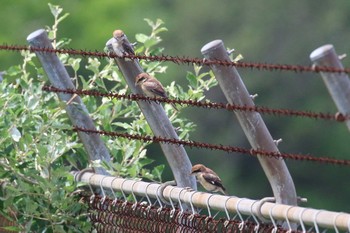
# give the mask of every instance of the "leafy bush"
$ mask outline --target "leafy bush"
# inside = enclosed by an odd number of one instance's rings
[[[42,91],[42,87],[47,83],[47,78],[33,53],[22,51],[23,63],[9,68],[0,84],[0,135],[0,180],[2,184],[0,206],[0,214],[18,222],[17,227],[8,227],[17,231],[64,232],[87,232],[91,227],[91,223],[87,221],[86,206],[82,205],[72,193],[78,187],[70,173],[73,169],[82,169],[91,165],[76,134],[72,132],[72,128],[64,108],[65,104],[60,102],[56,94]],[[126,132],[134,134],[152,135],[152,132],[135,102],[114,99],[83,96],[82,99],[97,127],[104,130]],[[104,166],[115,176],[161,181],[164,165],[156,163],[147,157],[147,143],[120,138],[114,139],[102,137],[109,149],[112,157],[112,163]],[[73,81],[78,89],[98,90],[104,92],[112,92],[125,93],[129,90],[122,75],[112,60],[100,60],[96,58],[85,59],[72,57],[68,54],[60,54],[59,57],[70,73]],[[194,73],[188,72],[187,77],[189,84],[187,91],[173,82],[166,88],[170,96],[183,98],[204,99],[204,91],[215,85],[216,81],[211,73],[200,73],[201,67],[194,66]],[[137,34],[136,38],[139,44],[135,52],[156,55],[161,53],[164,49],[155,47],[161,40],[158,33],[166,31],[161,20],[152,21],[146,18],[147,23],[152,29],[151,35]],[[54,26],[47,27],[48,35],[52,38],[54,47],[59,48],[69,45],[70,39],[56,39],[59,23],[69,14],[62,15],[62,8],[49,4],[51,12],[54,17]],[[182,118],[169,106],[165,104],[165,109],[175,127],[179,129],[179,136],[184,139],[188,138],[190,132],[194,130],[195,125],[186,119]],[[150,62],[140,61],[145,71],[153,75],[157,73],[165,73],[167,67],[160,62]]]

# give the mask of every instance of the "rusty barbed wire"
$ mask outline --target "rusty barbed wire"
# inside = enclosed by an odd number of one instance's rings
[[[213,65],[228,66],[228,67],[233,66],[239,68],[247,68],[259,70],[275,71],[278,70],[300,72],[312,72],[317,73],[321,72],[336,73],[343,73],[350,74],[350,68],[346,68],[342,69],[334,67],[320,66],[307,66],[299,65],[277,64],[273,64],[254,62],[243,62],[241,61],[237,62],[221,60],[210,60],[198,58],[193,58],[182,56],[158,55],[160,56],[152,55],[148,55],[150,56],[140,54],[138,55],[131,55],[117,56],[116,54],[97,51],[90,51],[79,49],[57,49],[42,47],[33,47],[22,45],[10,45],[4,44],[0,46],[0,50],[17,51],[46,52],[52,53],[63,54],[77,55],[85,57],[110,58],[121,58],[138,59],[148,61],[153,61],[172,62],[176,64],[184,64],[188,65],[192,64],[209,66]]]
[[[264,233],[270,232],[275,228],[272,224],[262,223],[258,224],[247,220],[243,222],[239,220],[221,218],[217,219],[201,214],[193,213],[186,211],[180,211],[178,207],[174,209],[166,207],[161,208],[157,206],[137,202],[135,203],[119,200],[115,201],[108,197],[102,197],[98,195],[94,195],[93,199],[86,193],[81,195],[81,201],[88,205],[88,214],[93,226],[97,232],[138,232],[142,233],[184,232],[252,232],[259,232]],[[276,225],[276,233],[286,233],[288,230]],[[295,230],[288,232],[299,233],[302,231]]]
[[[254,157],[259,156],[264,156],[274,158],[280,158],[300,161],[319,162],[317,163],[332,164],[337,165],[350,166],[350,160],[337,159],[328,157],[316,157],[309,154],[306,155],[302,154],[282,153],[280,152],[266,151],[258,149],[248,149],[240,147],[231,146],[227,146],[219,144],[213,144],[207,143],[188,140],[184,140],[171,138],[164,138],[164,137],[135,134],[112,132],[102,130],[88,129],[76,126],[73,126],[73,132],[82,132],[92,134],[96,134],[103,135],[111,137],[118,137],[125,138],[131,140],[137,140],[145,142],[163,143],[167,143],[177,145],[187,146],[191,148],[201,148],[213,150],[217,150],[224,151],[229,153],[233,152],[238,153],[247,154]]]
[[[345,115],[339,112],[335,114],[325,113],[319,112],[319,113],[308,111],[301,111],[286,109],[274,109],[266,107],[258,106],[250,106],[230,104],[219,103],[206,101],[189,100],[185,100],[166,98],[154,97],[154,98],[141,95],[133,94],[104,93],[94,90],[84,90],[66,89],[62,89],[51,86],[43,86],[42,90],[51,92],[69,94],[85,95],[99,97],[104,97],[120,99],[124,99],[132,101],[151,101],[163,103],[171,103],[210,109],[220,109],[230,111],[238,111],[257,112],[262,114],[271,115],[279,115],[299,117],[327,120],[333,120],[339,122],[343,122],[350,119],[350,115]]]

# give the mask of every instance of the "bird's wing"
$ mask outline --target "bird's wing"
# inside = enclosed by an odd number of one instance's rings
[[[205,173],[207,174],[203,174],[203,178],[208,182],[221,188],[225,191],[226,190],[223,185],[221,179],[217,176],[213,175],[209,173]]]
[[[156,80],[149,80],[143,84],[146,86],[147,90],[153,93],[158,96],[165,98],[167,98],[167,95],[164,89],[160,83]]]
[[[122,45],[125,52],[130,55],[135,55],[135,53],[132,46],[128,43],[124,42],[123,45]]]

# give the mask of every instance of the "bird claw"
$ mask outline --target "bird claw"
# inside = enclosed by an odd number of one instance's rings
[[[169,186],[175,186],[177,185],[175,180],[170,180],[172,181],[168,181],[160,185],[160,187],[158,191],[157,189],[157,194],[161,201],[163,203],[167,205],[171,205],[171,202],[167,201],[164,197],[163,193],[166,187]]]
[[[184,187],[185,190],[189,192],[191,192],[196,191],[191,187]]]

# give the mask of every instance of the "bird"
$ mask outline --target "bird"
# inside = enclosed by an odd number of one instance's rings
[[[224,195],[228,195],[225,188],[222,183],[221,179],[220,178],[214,171],[209,168],[208,168],[202,164],[197,164],[192,167],[190,175],[195,175],[198,181],[207,191],[212,192],[220,192],[224,194]]]
[[[152,98],[157,97],[168,98],[168,97],[163,86],[162,85],[156,78],[152,76],[147,73],[141,73],[137,75],[135,79],[136,80],[135,83],[136,86],[140,86],[142,90],[145,95]],[[178,111],[174,103],[170,103],[175,110]]]
[[[114,51],[118,56],[131,55],[135,55],[134,49],[128,40],[127,37],[122,30],[118,29],[113,32],[113,38],[115,39],[115,43],[112,44]]]

